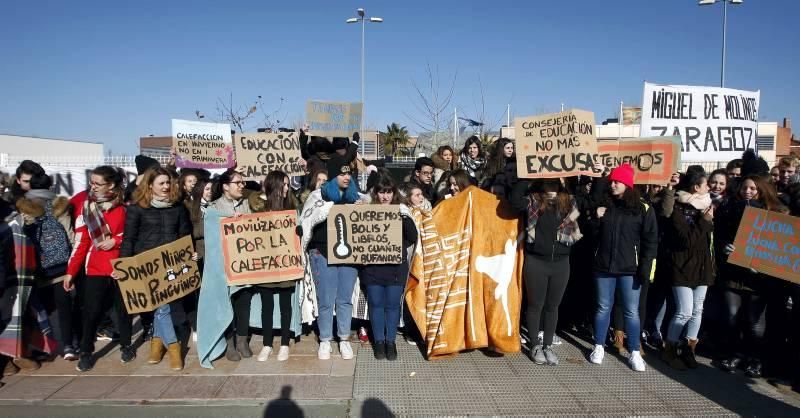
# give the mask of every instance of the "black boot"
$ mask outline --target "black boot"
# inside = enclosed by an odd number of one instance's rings
[[[227,360],[234,362],[237,362],[241,360],[241,356],[237,350],[236,350],[234,341],[233,336],[226,338],[226,350],[225,355]]]
[[[249,358],[253,356],[253,354],[249,346],[248,337],[246,336],[239,336],[237,335],[235,339],[236,340],[235,345],[236,343],[236,351],[238,351],[242,358]]]
[[[758,359],[752,359],[747,366],[745,370],[745,374],[749,377],[754,378],[758,378],[762,377],[762,362]]]
[[[386,356],[387,360],[391,361],[395,361],[397,358],[397,350],[396,343],[394,342],[387,342],[386,345]]]
[[[375,359],[380,360],[382,360],[386,358],[386,343],[382,341],[378,342],[373,343],[373,350]]]

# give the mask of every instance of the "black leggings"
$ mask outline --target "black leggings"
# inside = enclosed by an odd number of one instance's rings
[[[126,311],[119,288],[115,280],[106,276],[86,276],[82,283],[84,312],[80,351],[84,353],[93,353],[98,325],[109,304],[111,304],[119,320],[117,324],[120,337],[120,346],[131,346],[131,337],[132,331],[131,318]]]
[[[767,297],[759,292],[742,290],[726,289],[724,295],[725,304],[727,309],[727,322],[728,340],[726,346],[732,349],[741,348],[740,353],[748,357],[761,358],[763,354],[763,343],[766,324],[764,315],[767,304]]]
[[[63,287],[63,283],[59,282],[51,286],[53,298],[58,317],[60,336],[60,342],[62,349],[68,347],[74,347],[76,341],[80,341],[81,331],[81,317],[78,290],[71,292],[66,292]]]
[[[234,315],[234,326],[236,335],[245,337],[249,335],[249,324],[251,304],[252,297],[255,292],[254,287],[240,289],[240,290],[230,296],[233,307]]]
[[[533,340],[538,332],[541,319],[543,318],[543,344],[547,346],[551,345],[558,321],[558,309],[569,280],[570,270],[569,258],[565,258],[555,261],[547,261],[538,259],[525,253],[524,268],[524,277],[527,296],[527,311],[526,316],[529,338]]]
[[[277,292],[279,296],[281,345],[289,346],[290,338],[290,331],[292,311],[292,297],[294,288],[290,287],[289,288],[255,287],[256,291],[260,295],[262,304],[261,318],[262,322],[263,341],[264,347],[271,347],[273,340],[273,324],[274,296]]]

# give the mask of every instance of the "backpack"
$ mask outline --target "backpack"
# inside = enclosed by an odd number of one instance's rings
[[[66,265],[70,259],[72,248],[68,235],[63,226],[53,215],[52,210],[52,201],[46,204],[45,210],[45,214],[36,221],[37,226],[35,236],[33,240],[38,253],[40,266],[44,269],[49,269],[57,266]]]

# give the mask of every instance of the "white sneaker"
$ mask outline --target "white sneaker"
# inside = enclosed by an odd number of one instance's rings
[[[543,345],[543,338],[544,336],[543,331],[539,331],[537,335],[538,345]]]
[[[640,372],[644,372],[646,369],[646,364],[641,356],[640,351],[633,351],[629,358],[629,364],[631,368],[635,371]]]
[[[341,341],[339,344],[339,349],[342,359],[347,360],[353,359],[354,355],[352,348],[349,342],[350,341]]]
[[[589,357],[590,362],[594,364],[602,364],[604,356],[604,347],[601,345],[595,345],[595,347]]]
[[[266,362],[273,351],[272,347],[266,346],[264,346],[257,357],[257,361],[262,362]]]
[[[193,342],[197,342],[197,333],[196,331],[192,331],[192,340]]]
[[[289,346],[285,346],[283,345],[281,346],[280,347],[279,352],[277,356],[277,360],[280,361],[284,361],[288,360],[289,356]]]
[[[330,341],[322,341],[319,346],[318,353],[318,358],[321,360],[326,360],[330,359],[332,348],[331,350],[331,345]]]

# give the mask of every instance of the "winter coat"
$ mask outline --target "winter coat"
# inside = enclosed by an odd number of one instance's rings
[[[694,288],[698,286],[709,286],[713,284],[715,276],[715,269],[713,251],[713,223],[703,218],[703,211],[688,204],[679,202],[674,205],[669,221],[665,223],[662,245],[665,249],[665,264],[659,264],[657,269],[664,269],[669,276],[669,281],[672,286],[677,286]]]
[[[617,275],[634,275],[640,280],[652,280],[658,245],[658,230],[657,223],[653,208],[643,203],[640,213],[636,214],[624,207],[624,202],[620,199],[612,199],[611,204],[606,205],[606,211],[603,217],[592,219],[592,225],[595,247],[593,269],[598,272]]]
[[[14,265],[14,250],[13,233],[10,227],[5,222],[0,222],[0,294],[7,287],[13,283],[6,282],[15,276]]]
[[[66,256],[67,251],[72,248],[74,240],[74,233],[70,202],[66,197],[58,196],[51,200],[47,199],[31,198],[24,197],[17,200],[16,205],[19,212],[25,216],[25,221],[26,225],[23,229],[28,237],[33,240],[41,233],[42,223],[38,222],[41,217],[45,216],[47,204],[51,202],[51,214],[63,228],[69,241],[61,243],[63,252]],[[66,274],[66,264],[62,264],[44,269],[40,262],[36,273],[38,278],[49,279],[57,278]],[[41,252],[36,257],[42,257]],[[37,253],[39,248],[37,243]]]
[[[431,157],[434,164],[433,184],[437,184],[445,174],[450,172],[454,169],[437,153],[434,153]]]
[[[360,269],[359,279],[363,285],[382,285],[384,286],[397,285],[405,286],[409,275],[408,248],[417,243],[418,233],[414,222],[410,217],[402,216],[402,262],[398,264],[366,265]]]
[[[764,205],[760,201],[752,200],[729,199],[726,203],[719,207],[715,213],[714,226],[715,249],[717,253],[720,279],[728,288],[747,291],[765,291],[765,275],[751,271],[750,269],[727,263],[728,256],[725,252],[725,248],[728,244],[732,244],[738,231],[741,219],[747,206],[764,209]]]
[[[541,203],[536,201],[534,195],[528,193],[530,181],[522,181],[515,186],[511,193],[511,204],[513,208],[523,214],[527,231],[527,237],[525,245],[525,252],[540,260],[555,261],[570,257],[572,242],[566,242],[558,237],[565,237],[572,234],[565,230],[569,220],[572,228],[577,229],[578,239],[580,239],[580,231],[577,225],[577,220],[580,215],[575,199],[571,199],[572,205],[568,213],[562,214],[551,208],[541,212],[536,221],[534,230],[529,230],[527,226],[530,222],[531,205],[536,211]],[[543,204],[551,204],[546,202]]]
[[[110,260],[120,258],[120,250],[123,240],[126,222],[126,206],[119,205],[102,214],[116,243],[112,249],[105,251],[96,249],[92,242],[83,218],[83,205],[76,207],[75,234],[73,252],[67,267],[67,274],[75,276],[79,273],[83,264],[87,276],[110,276],[113,271]]]
[[[125,226],[125,234],[120,252],[120,257],[130,257],[151,249],[173,242],[192,233],[192,225],[188,211],[182,203],[176,202],[173,206],[166,208],[156,208],[152,207],[144,208],[138,205],[129,205]]]
[[[266,200],[263,194],[253,192],[247,198],[248,204],[252,213],[261,213],[268,212],[266,205]],[[254,286],[273,288],[294,288],[296,284],[297,279],[289,280],[278,282],[258,284]]]

